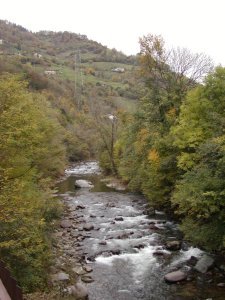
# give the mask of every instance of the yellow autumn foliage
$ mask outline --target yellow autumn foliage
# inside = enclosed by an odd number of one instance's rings
[[[176,117],[176,109],[177,108],[173,107],[169,109],[166,114],[167,118],[168,118],[172,119]]]
[[[146,145],[147,140],[149,136],[149,132],[148,129],[144,128],[143,128],[138,132],[137,137],[137,139],[134,145],[135,147],[135,149],[136,153],[140,154],[143,150]]]
[[[157,163],[159,162],[159,154],[157,150],[153,148],[153,149],[150,150],[148,155],[148,159],[150,162]]]

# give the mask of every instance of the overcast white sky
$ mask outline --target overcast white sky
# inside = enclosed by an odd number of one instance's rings
[[[146,33],[161,34],[169,46],[177,46],[186,47],[195,52],[203,52],[209,55],[213,59],[216,64],[220,63],[225,66],[225,0],[62,0],[2,0],[0,8],[0,19],[11,21],[33,31],[45,30],[62,31],[66,30],[77,33],[85,34],[90,38],[99,42],[111,48],[115,48],[122,51],[127,54],[136,54],[139,50],[138,38]]]

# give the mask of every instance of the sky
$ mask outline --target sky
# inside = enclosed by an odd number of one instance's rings
[[[139,53],[139,38],[149,33],[154,34],[161,35],[164,39],[168,48],[173,47],[185,47],[189,49],[194,53],[199,53],[203,52],[211,57],[216,64],[221,64],[225,67],[225,41],[224,37],[225,25],[225,0],[62,0],[2,0],[0,8],[0,19],[12,22],[22,26],[32,31],[46,30],[59,31],[69,31],[87,35],[87,37],[111,48],[115,48],[123,52],[128,55]]]

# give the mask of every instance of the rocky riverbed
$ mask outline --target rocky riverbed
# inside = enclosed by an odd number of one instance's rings
[[[67,211],[59,227],[54,234],[55,240],[54,251],[57,258],[51,274],[52,284],[60,289],[62,299],[70,295],[71,299],[110,300],[134,300],[138,299],[149,300],[216,299],[220,300],[225,299],[225,262],[194,247],[182,240],[182,236],[177,227],[163,212],[155,211],[149,207],[145,199],[141,196],[116,190],[116,184],[106,186],[96,162],[91,162],[84,164],[77,165],[66,171],[67,178],[58,185],[58,195],[66,205]],[[90,185],[79,189],[74,188],[76,180],[80,181],[88,180]],[[118,188],[122,191],[121,184]]]

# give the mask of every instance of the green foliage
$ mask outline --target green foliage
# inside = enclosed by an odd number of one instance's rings
[[[183,51],[173,52],[172,60],[168,59],[161,37],[155,37],[150,35],[141,39],[141,76],[145,79],[148,91],[139,103],[138,110],[133,119],[128,120],[124,130],[116,144],[116,165],[120,176],[128,182],[128,186],[133,190],[141,191],[148,198],[151,205],[156,208],[174,209],[182,221],[181,227],[187,239],[209,250],[224,250],[225,232],[225,190],[224,177],[225,149],[224,145],[225,141],[225,117],[224,113],[225,109],[224,99],[225,95],[225,68],[219,67],[206,77],[203,85],[196,83],[193,79],[196,74],[194,68],[200,76],[201,70],[196,62],[203,56],[194,55],[192,61],[187,50]],[[189,58],[191,64],[196,63],[196,65],[192,65],[188,79],[185,75],[186,62]],[[204,65],[204,60],[199,63]],[[183,68],[184,72],[178,71]]]
[[[0,253],[1,259],[5,260],[11,270],[25,290],[34,290],[45,286],[47,278],[46,270],[49,266],[51,253],[47,233],[50,228],[52,219],[59,214],[60,205],[51,195],[50,186],[54,178],[64,171],[65,157],[65,149],[62,142],[62,129],[58,121],[57,113],[46,100],[44,96],[28,92],[26,82],[21,81],[18,77],[10,75],[0,76],[0,137],[1,141],[0,148],[0,208],[1,212],[0,219]]]
[[[183,220],[181,225],[180,227],[183,232],[185,232],[185,237],[189,240],[196,245],[204,248],[207,250],[212,251],[212,250],[216,251],[220,250],[225,247],[224,238],[224,225],[220,220],[214,219],[209,223],[196,221],[196,220],[187,217]]]
[[[187,237],[197,242],[208,249],[219,250],[224,247],[225,229],[225,205],[224,196],[225,192],[224,177],[224,165],[225,159],[224,154],[224,107],[225,79],[225,69],[217,68],[215,72],[206,78],[205,85],[191,92],[182,106],[178,122],[172,131],[175,137],[175,143],[182,151],[178,159],[178,165],[185,172],[181,180],[177,182],[172,201],[175,206],[178,214],[184,215],[182,228]],[[194,231],[189,230],[191,225],[200,227],[200,232],[194,237]]]

